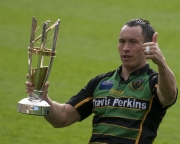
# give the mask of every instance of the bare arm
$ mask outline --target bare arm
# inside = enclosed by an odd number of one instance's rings
[[[52,102],[47,102],[51,105],[50,110],[50,115],[44,116],[47,121],[54,127],[58,128],[60,127],[64,127],[72,124],[80,120],[80,116],[76,109],[70,105],[68,104],[61,104],[54,101],[50,101]]]
[[[176,95],[176,81],[175,77],[173,73],[170,69],[166,64],[162,65],[158,65],[159,74],[158,79],[158,83],[159,87],[157,89],[157,93],[159,97],[160,101],[163,105],[167,106],[171,104],[175,101]]]
[[[176,81],[175,77],[173,73],[168,66],[164,57],[158,45],[157,40],[158,33],[157,32],[153,35],[152,42],[144,43],[143,48],[144,46],[144,52],[147,46],[150,48],[149,54],[147,55],[146,56],[147,59],[151,59],[158,67],[159,76],[158,77],[158,83],[157,92],[160,102],[165,106],[171,105],[175,100],[176,98],[176,91],[177,93],[176,86]]]
[[[63,127],[70,125],[80,120],[80,116],[76,109],[70,105],[68,104],[61,104],[51,100],[48,96],[47,93],[48,93],[48,89],[49,83],[46,83],[43,91],[42,98],[43,100],[47,101],[50,105],[50,115],[44,116],[47,121],[54,127],[56,128]],[[26,93],[32,93],[33,89],[34,89],[33,84],[30,82],[26,82]]]

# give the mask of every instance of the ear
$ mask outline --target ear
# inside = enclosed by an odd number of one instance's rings
[[[152,38],[152,42],[157,43],[158,43],[157,40],[158,34],[159,33],[155,32]]]

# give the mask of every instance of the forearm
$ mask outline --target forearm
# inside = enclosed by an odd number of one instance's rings
[[[64,127],[70,125],[75,122],[79,121],[80,119],[80,117],[78,113],[75,109],[75,108],[70,105],[65,104],[61,104],[51,100],[49,99],[51,98],[47,97],[46,100],[50,105],[50,115],[44,116],[47,121],[54,127],[57,128]]]
[[[64,106],[61,104],[59,104],[53,101],[48,101],[48,102],[50,105],[50,115],[44,116],[47,121],[54,127],[63,127],[64,123],[64,119],[62,118],[64,118],[63,113]]]
[[[173,73],[167,65],[166,62],[165,64],[158,66],[159,75],[158,78],[159,91],[165,102],[165,105],[167,102],[167,106],[170,102],[171,104],[174,100],[176,95],[176,81],[175,77]]]

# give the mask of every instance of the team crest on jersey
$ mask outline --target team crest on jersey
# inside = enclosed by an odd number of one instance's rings
[[[144,81],[144,79],[138,79],[140,80],[133,81],[132,84],[129,85],[131,89],[135,91],[142,90],[144,87],[142,85]]]

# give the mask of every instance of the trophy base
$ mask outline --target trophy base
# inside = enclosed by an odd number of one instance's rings
[[[39,101],[35,100],[37,101],[31,101],[27,98],[26,98],[22,99],[22,100],[18,102],[18,107],[17,111],[24,114],[35,115],[40,116],[49,115],[50,107],[50,106],[47,102],[43,100],[44,101],[37,100]]]

